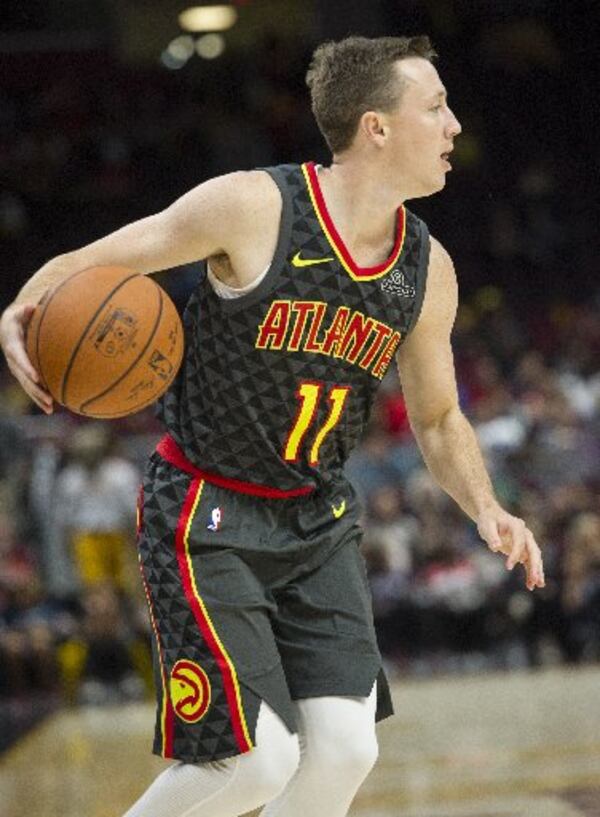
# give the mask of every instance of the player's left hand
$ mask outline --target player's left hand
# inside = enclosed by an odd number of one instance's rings
[[[479,534],[493,552],[498,552],[507,556],[506,567],[511,571],[517,563],[523,563],[526,573],[526,585],[529,590],[545,587],[545,582],[542,557],[540,549],[532,533],[526,526],[523,520],[508,513],[498,505],[481,512],[477,520],[477,525]]]

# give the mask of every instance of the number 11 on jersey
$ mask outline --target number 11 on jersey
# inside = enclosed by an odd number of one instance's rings
[[[296,394],[299,400],[299,409],[287,439],[284,451],[284,460],[292,462],[298,461],[300,448],[315,418],[324,387],[324,383],[312,382],[302,382]],[[336,386],[331,388],[327,397],[329,405],[329,412],[324,422],[317,432],[311,447],[309,457],[309,463],[312,467],[318,464],[319,450],[327,434],[336,426],[340,419],[351,387]]]

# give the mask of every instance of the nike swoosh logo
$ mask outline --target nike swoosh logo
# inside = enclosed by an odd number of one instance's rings
[[[344,498],[337,507],[333,505],[331,507],[334,516],[337,520],[343,515],[346,509],[346,501]]]
[[[314,258],[302,258],[300,252],[297,252],[295,256],[292,258],[292,262],[293,266],[301,268],[304,267],[330,262],[334,260],[334,257]]]

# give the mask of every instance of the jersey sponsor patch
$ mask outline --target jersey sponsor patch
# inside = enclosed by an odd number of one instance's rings
[[[395,268],[386,278],[381,281],[380,285],[382,290],[389,294],[398,295],[402,297],[413,298],[416,296],[416,288],[407,282],[404,272]]]

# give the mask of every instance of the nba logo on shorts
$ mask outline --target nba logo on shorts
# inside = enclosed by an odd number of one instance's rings
[[[217,531],[220,529],[222,516],[221,508],[217,507],[212,509],[211,516],[211,522],[207,525],[207,529],[213,531]]]

